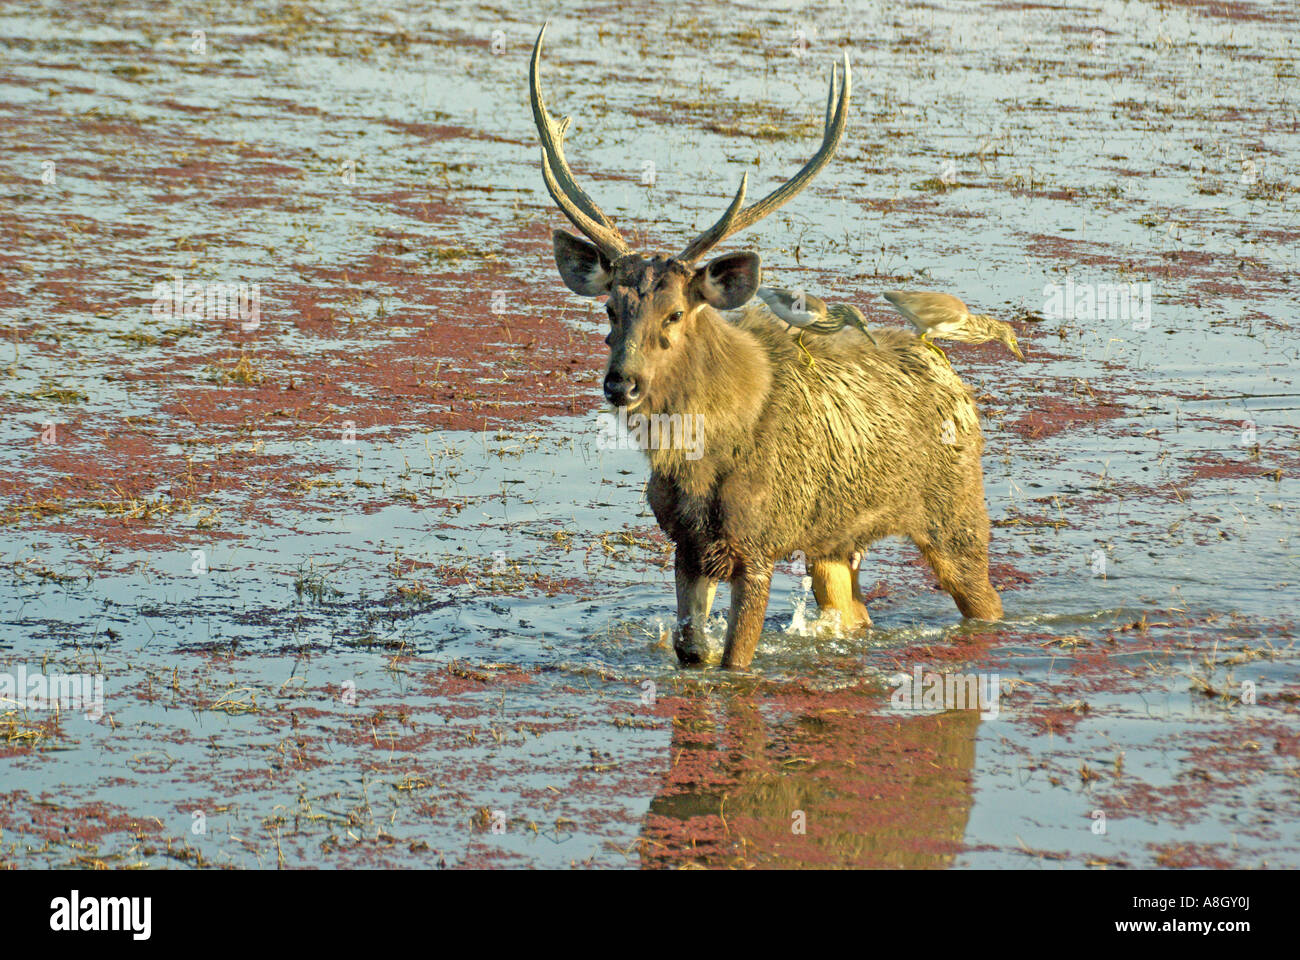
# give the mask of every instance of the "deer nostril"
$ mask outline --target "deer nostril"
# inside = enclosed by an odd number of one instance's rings
[[[638,399],[641,395],[641,389],[636,377],[629,378],[610,372],[603,381],[603,390],[607,399],[616,406],[624,406]]]

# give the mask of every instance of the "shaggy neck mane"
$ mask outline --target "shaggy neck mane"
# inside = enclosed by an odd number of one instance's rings
[[[700,306],[688,350],[669,376],[663,378],[646,405],[648,413],[690,418],[701,432],[702,456],[689,457],[679,448],[649,450],[652,467],[655,472],[687,481],[695,474],[704,483],[732,460],[737,445],[744,445],[753,433],[767,398],[772,378],[770,362],[761,346],[751,335],[723,319],[712,307]]]

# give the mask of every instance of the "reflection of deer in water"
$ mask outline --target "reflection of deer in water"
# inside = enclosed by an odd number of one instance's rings
[[[962,842],[972,802],[971,781],[979,713],[972,709],[917,716],[879,715],[879,701],[858,689],[824,693],[760,683],[747,691],[727,690],[723,704],[710,694],[689,693],[674,716],[670,770],[643,823],[641,846],[642,866],[901,867],[949,867]],[[806,833],[796,833],[799,810],[806,820]]]

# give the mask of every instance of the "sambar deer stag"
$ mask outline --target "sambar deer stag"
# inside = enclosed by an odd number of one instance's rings
[[[722,665],[733,668],[749,667],[760,639],[775,562],[800,550],[807,558],[819,606],[838,612],[843,627],[871,624],[857,582],[856,555],[874,541],[893,535],[910,536],[965,617],[1000,620],[1002,604],[988,577],[988,525],[981,470],[982,437],[972,394],[947,364],[903,330],[878,330],[875,347],[856,329],[795,341],[768,311],[755,306],[728,320],[720,314],[746,305],[760,284],[760,257],[751,251],[724,254],[699,265],[704,255],[728,237],[751,226],[796,196],[831,160],[846,126],[850,89],[849,57],[832,69],[824,136],[819,151],[794,177],[757,202],[745,206],[747,176],[721,218],[674,256],[637,254],[573,177],[562,144],[570,120],[554,121],[538,87],[544,26],[533,49],[530,71],[531,104],[542,145],[542,173],[549,195],[586,240],[560,230],[553,231],[554,256],[563,282],[579,296],[607,298],[610,357],[602,388],[610,404],[644,416],[693,416],[704,428],[692,457],[670,445],[648,450],[651,469],[647,498],[662,529],[674,541],[677,612],[674,647],[682,663],[700,663],[707,653],[704,633],[718,581],[728,580],[732,593]]]

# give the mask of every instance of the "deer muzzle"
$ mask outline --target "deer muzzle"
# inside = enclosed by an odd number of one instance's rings
[[[633,342],[618,343],[612,354],[606,376],[603,383],[603,389],[606,399],[615,406],[623,407],[632,405],[642,399],[648,385],[641,360],[640,351]]]
[[[642,398],[642,389],[639,380],[636,376],[627,376],[620,372],[612,370],[606,376],[603,383],[603,389],[606,399],[612,404],[620,407],[632,405]]]

